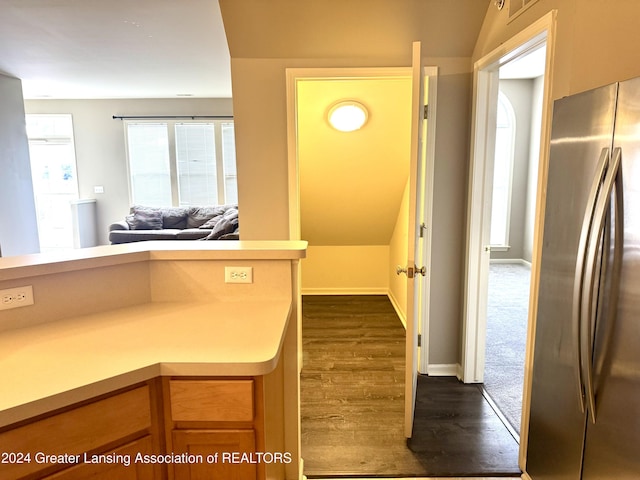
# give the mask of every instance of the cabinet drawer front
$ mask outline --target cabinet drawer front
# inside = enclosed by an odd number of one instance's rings
[[[149,387],[145,386],[75,408],[71,410],[0,433],[0,452],[20,452],[30,454],[31,462],[19,464],[3,464],[0,469],[0,480],[12,479],[53,466],[57,463],[66,463],[70,465],[78,462],[72,457],[79,456],[82,460],[82,454],[138,432],[144,431],[150,428],[152,422]],[[56,456],[67,455],[70,462],[65,462],[65,457],[43,458],[41,454]],[[40,455],[36,460],[36,454]]]
[[[91,463],[86,463],[69,468],[51,476],[45,477],[45,480],[84,480],[88,479],[95,480],[154,480],[162,477],[162,469],[160,464],[144,463],[135,463],[137,454],[148,455],[154,454],[152,436],[147,436],[107,453],[114,457],[114,464],[98,460]],[[89,455],[87,460],[90,462],[94,459]]]
[[[207,421],[252,422],[254,418],[254,382],[250,379],[245,380],[207,380],[203,381],[193,380],[171,380],[170,385],[171,413],[173,421]]]

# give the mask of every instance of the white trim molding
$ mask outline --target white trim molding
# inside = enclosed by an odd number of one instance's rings
[[[461,377],[461,373],[462,369],[460,363],[454,364],[433,364],[428,366],[427,371],[427,375],[432,376],[456,376],[460,381]]]
[[[388,289],[384,288],[372,288],[364,287],[360,288],[352,287],[339,288],[333,287],[302,288],[302,295],[375,295],[388,295]]]
[[[400,304],[393,294],[392,290],[388,290],[387,295],[392,305],[402,324],[406,332],[406,323],[407,325],[406,314],[402,310],[400,307]]]
[[[465,273],[466,280],[463,310],[463,349],[462,356],[463,380],[467,383],[479,383],[483,382],[486,320],[487,284],[490,251],[486,248],[489,238],[491,200],[485,198],[492,179],[492,162],[486,160],[492,157],[494,148],[493,141],[495,135],[489,135],[488,126],[495,125],[496,102],[492,100],[498,97],[498,69],[503,65],[534,50],[546,42],[547,49],[543,101],[543,126],[541,130],[541,156],[545,155],[548,138],[550,118],[549,114],[551,101],[550,90],[555,42],[556,11],[552,11],[476,62],[474,66],[474,81],[471,148],[471,166],[469,181],[466,258]],[[544,168],[539,168],[538,197],[542,195],[541,181],[545,179]],[[541,158],[541,167],[546,165],[546,159]]]

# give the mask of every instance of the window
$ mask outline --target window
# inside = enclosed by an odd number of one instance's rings
[[[73,231],[71,207],[70,202],[78,199],[78,188],[72,119],[70,114],[26,114],[26,122],[34,195],[35,200],[40,248],[41,252],[73,248]]]
[[[235,155],[234,124],[228,120],[216,120],[207,122],[188,121],[126,121],[125,125],[130,182],[131,203],[149,206],[178,206],[232,204],[237,203],[237,189]]]
[[[509,245],[509,223],[511,199],[511,192],[513,171],[515,132],[515,115],[512,105],[504,94],[500,91],[498,101],[494,167],[490,243],[491,247],[496,250],[507,249]]]

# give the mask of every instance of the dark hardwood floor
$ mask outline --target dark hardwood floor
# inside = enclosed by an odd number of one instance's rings
[[[303,369],[301,375],[301,402],[302,454],[305,464],[305,474],[310,478],[350,477],[482,476],[499,476],[518,473],[517,462],[518,445],[482,396],[478,387],[463,384],[452,378],[420,377],[413,438],[407,443],[403,430],[404,406],[404,357],[405,331],[387,296],[303,296]]]

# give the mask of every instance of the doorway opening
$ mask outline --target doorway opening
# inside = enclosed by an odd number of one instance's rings
[[[519,322],[517,344],[509,348],[518,352],[517,376],[511,400],[515,405],[514,412],[506,423],[515,427],[512,432],[516,438],[520,430],[520,460],[522,464],[526,447],[526,433],[528,426],[528,387],[530,380],[526,373],[532,359],[532,331],[534,327],[538,277],[537,262],[540,253],[541,211],[547,164],[546,150],[541,147],[548,144],[550,121],[549,109],[552,59],[555,43],[555,12],[552,11],[476,63],[474,78],[474,102],[470,182],[466,276],[467,284],[464,309],[463,378],[465,383],[501,383],[507,369],[494,354],[502,349],[503,358],[510,356],[504,326],[492,326],[489,316],[501,316],[506,325],[513,326]],[[522,102],[521,98],[528,98],[529,112],[519,122],[517,115],[519,108],[514,105],[515,131],[527,132],[529,139],[524,143],[522,155],[516,154],[507,175],[494,156],[501,151],[497,142],[503,141],[497,133],[500,91],[513,104]],[[509,266],[522,267],[524,280],[517,295],[490,278],[490,271],[503,271]],[[521,297],[521,320],[516,321],[513,312],[495,312],[494,305],[505,306],[501,298]],[[491,235],[492,216],[503,215],[506,221],[501,222],[502,235],[497,239]],[[539,71],[534,74],[512,73],[524,70],[523,64],[536,58]],[[529,93],[519,97],[515,91],[526,85]],[[494,198],[494,185],[506,195]],[[518,158],[526,160],[523,166],[518,167]],[[516,175],[518,168],[524,173],[519,180]],[[503,178],[497,180],[494,174],[501,174]],[[510,289],[517,282],[507,282]],[[500,397],[495,390],[490,396]],[[506,177],[506,186],[499,183]],[[516,153],[518,147],[514,144],[512,148]],[[492,370],[492,362],[499,364]],[[498,208],[492,209],[494,201]]]
[[[71,203],[79,198],[72,118],[70,114],[28,114],[26,120],[34,194],[36,207],[40,252],[46,252],[70,249],[74,247],[73,226]]]
[[[484,388],[519,439],[524,373],[532,254],[540,147],[540,135],[546,51],[546,42],[536,49],[501,67],[499,73],[493,177],[490,240],[490,263],[488,283],[486,344],[485,353]]]
[[[291,69],[287,71],[289,120],[290,198],[291,239],[302,238],[310,242],[307,257],[302,265],[302,293],[308,298],[328,299],[331,295],[352,296],[382,297],[399,318],[398,325],[402,331],[403,305],[413,293],[406,287],[395,290],[393,285],[407,282],[396,273],[396,265],[406,265],[408,253],[402,253],[411,237],[409,189],[412,153],[414,149],[412,133],[414,116],[413,99],[415,95],[413,68],[365,68],[361,69]],[[357,101],[368,109],[367,123],[359,130],[349,133],[332,131],[326,117],[334,104],[346,100]],[[307,132],[303,131],[306,113],[315,113],[317,124]],[[368,98],[362,96],[367,89],[384,90],[382,94]],[[400,445],[406,448],[401,417],[398,427]],[[329,135],[336,137],[337,150],[329,150]],[[339,93],[326,94],[325,87],[344,87]],[[355,139],[363,140],[367,148],[354,146]],[[306,103],[298,103],[306,97]]]

